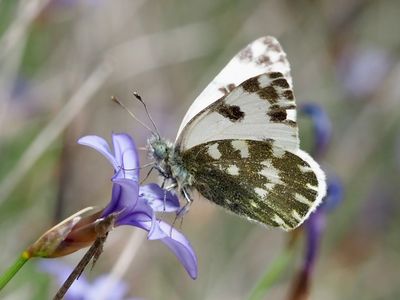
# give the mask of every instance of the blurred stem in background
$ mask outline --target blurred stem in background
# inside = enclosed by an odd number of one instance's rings
[[[271,265],[269,265],[266,271],[258,282],[248,298],[250,300],[254,300],[265,299],[265,296],[269,290],[273,287],[274,284],[282,278],[285,271],[292,262],[297,249],[296,245],[298,240],[298,236],[299,230],[296,230],[292,236],[288,244],[274,261]]]

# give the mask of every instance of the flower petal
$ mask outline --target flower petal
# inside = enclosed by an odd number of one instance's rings
[[[158,185],[154,183],[140,186],[139,192],[139,196],[147,201],[154,211],[159,212],[174,212],[180,209],[180,205],[179,200],[177,196],[170,192],[163,189]],[[165,202],[163,201],[165,196]]]
[[[166,233],[159,227],[159,222],[156,218],[155,213],[150,205],[144,200],[140,198],[137,205],[134,210],[129,212],[129,214],[125,214],[123,217],[118,220],[117,225],[129,225],[141,228],[148,231],[148,239],[153,240],[160,239],[166,237],[170,232]]]
[[[322,107],[317,104],[313,103],[306,103],[300,106],[300,113],[304,114],[310,117],[312,120],[314,128],[315,142],[314,148],[312,154],[319,157],[325,153],[328,145],[331,139],[332,131],[332,126],[329,117],[326,112]]]
[[[118,134],[113,134],[112,137],[114,147],[115,157],[118,165],[117,169],[117,173],[114,177],[120,178],[124,178],[131,179],[137,181],[139,180],[139,157],[136,146],[132,138],[127,134],[122,133]]]
[[[113,180],[114,184],[113,183],[112,197],[110,202],[104,210],[102,216],[103,217],[107,216],[112,213],[117,212],[121,212],[120,216],[118,216],[117,221],[122,218],[129,213],[136,207],[138,200],[139,185],[137,181],[132,180],[123,178],[118,178]]]
[[[129,225],[141,228],[149,232],[148,237],[149,240],[154,240],[159,239],[175,254],[190,276],[194,279],[197,277],[197,258],[193,249],[189,242],[184,235],[169,225],[169,224],[154,218],[154,213],[149,205],[143,202],[139,199],[138,203],[134,211],[118,220],[118,225]]]
[[[303,269],[307,272],[311,272],[314,268],[320,245],[323,232],[325,228],[326,218],[325,212],[319,211],[314,211],[310,216],[306,223],[305,223],[307,235],[306,251],[306,255],[304,264]]]
[[[197,258],[195,253],[190,243],[182,233],[173,228],[168,224],[164,222],[160,222],[159,225],[164,232],[171,232],[171,234],[161,240],[176,256],[181,263],[184,267],[192,279],[196,279],[198,273]]]
[[[123,225],[129,225],[139,227],[148,231],[151,230],[152,225],[151,223],[155,220],[155,216],[154,212],[150,206],[146,202],[139,198],[134,209],[126,211],[123,215],[122,213],[120,218],[118,218],[117,223],[118,226]]]
[[[89,135],[81,138],[77,141],[79,144],[90,147],[96,150],[106,157],[113,166],[113,167],[117,172],[119,165],[112,152],[111,151],[109,146],[106,140],[98,136],[94,135]]]
[[[343,199],[344,194],[343,187],[342,183],[338,176],[331,171],[328,173],[327,180],[327,195],[326,195],[321,207],[325,212],[329,212],[336,208],[341,202]]]

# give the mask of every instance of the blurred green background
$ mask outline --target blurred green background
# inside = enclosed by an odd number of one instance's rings
[[[399,199],[400,151],[400,71],[399,54],[400,2],[396,0],[378,1],[320,1],[316,0],[282,1],[207,0],[203,1],[168,0],[164,1],[125,0],[117,1],[95,0],[0,0],[0,246],[0,272],[4,270],[25,247],[56,222],[87,206],[104,206],[110,198],[112,169],[100,155],[76,144],[77,138],[89,134],[97,134],[110,140],[111,132],[129,132],[140,146],[145,146],[148,134],[124,111],[109,100],[112,94],[123,101],[142,119],[146,119],[142,107],[132,100],[132,91],[138,91],[146,102],[163,135],[173,140],[183,116],[193,100],[227,62],[245,45],[260,36],[271,35],[276,36],[288,54],[298,103],[315,102],[322,106],[331,118],[333,138],[321,165],[334,171],[343,182],[345,194],[343,201],[329,217],[312,283],[310,299],[400,299],[400,203]],[[144,232],[133,234],[132,260],[121,278],[130,285],[129,296],[151,299],[246,299],[258,280],[285,248],[290,235],[279,230],[266,229],[229,214],[206,201],[196,201],[184,219],[182,230],[191,241],[199,257],[199,279],[192,281],[171,253],[159,242],[146,241]],[[49,299],[60,285],[38,270],[37,260],[31,260],[1,293],[1,299]],[[101,258],[94,269],[85,273],[91,278],[110,271],[134,232],[131,228],[118,228],[111,234]],[[296,273],[304,257],[301,244],[281,277],[268,292],[264,299],[286,299]],[[309,119],[300,119],[303,149],[311,149],[312,138]],[[76,264],[84,251],[63,259],[66,263]],[[142,162],[147,160],[143,151]]]

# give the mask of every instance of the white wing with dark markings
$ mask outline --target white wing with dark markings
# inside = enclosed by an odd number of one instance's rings
[[[246,80],[261,74],[272,72],[279,72],[283,74],[287,81],[290,87],[292,87],[292,79],[290,75],[290,66],[285,53],[279,43],[274,37],[267,36],[258,39],[249,44],[236,55],[203,91],[195,100],[186,114],[181,124],[177,135],[177,139],[182,132],[185,126],[199,113],[204,109],[231,91],[237,86]]]
[[[183,151],[199,144],[211,141],[231,139],[248,139],[260,141],[267,140],[273,140],[275,146],[293,152],[299,149],[298,127],[296,121],[296,106],[294,96],[287,79],[279,71],[256,76],[248,79],[235,88],[228,94],[210,105],[187,123],[177,141],[177,145]]]

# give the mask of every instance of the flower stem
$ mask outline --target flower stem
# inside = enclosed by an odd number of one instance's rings
[[[16,261],[0,276],[0,292],[14,276],[30,258],[31,257],[27,251],[24,251]]]
[[[272,286],[282,275],[282,274],[290,262],[292,258],[293,254],[293,249],[289,248],[286,248],[267,270],[258,282],[248,298],[250,300],[254,300],[265,299],[265,295]]]

